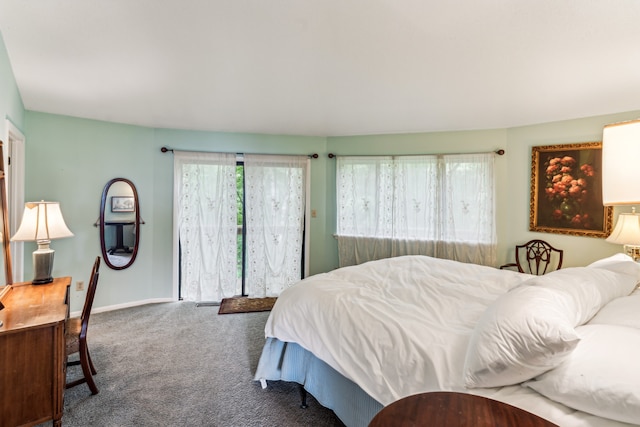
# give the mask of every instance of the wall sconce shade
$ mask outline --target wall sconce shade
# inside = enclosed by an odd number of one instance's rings
[[[640,187],[636,183],[638,172],[640,156],[640,120],[634,120],[606,125],[603,130],[602,167],[603,202],[605,206],[635,204],[640,203]]]
[[[20,226],[15,234],[11,239],[13,241],[36,241],[38,244],[38,249],[33,252],[33,265],[34,275],[33,284],[39,284],[49,283],[53,281],[52,272],[54,252],[49,246],[50,240],[74,236],[73,233],[69,230],[64,221],[58,202],[49,202],[42,201],[38,202],[31,202],[25,203],[25,208]]]

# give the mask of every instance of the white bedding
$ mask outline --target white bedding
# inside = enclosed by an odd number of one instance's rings
[[[282,293],[278,299],[265,326],[265,335],[287,342],[296,342],[358,385],[373,398],[385,405],[411,394],[439,390],[448,390],[475,393],[501,400],[542,416],[561,426],[620,426],[627,425],[573,410],[543,397],[529,388],[518,385],[495,388],[465,389],[463,372],[466,351],[475,326],[486,309],[500,296],[533,277],[511,271],[420,256],[405,256],[348,267],[305,279]]]

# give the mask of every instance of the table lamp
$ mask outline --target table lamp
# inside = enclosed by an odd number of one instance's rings
[[[53,281],[52,273],[54,254],[54,250],[49,247],[50,241],[54,239],[69,237],[74,235],[67,227],[64,221],[58,202],[49,202],[41,201],[39,202],[29,202],[25,203],[25,208],[20,226],[10,241],[36,241],[38,245],[38,249],[33,252],[33,265],[34,275],[33,284],[45,284]]]
[[[603,203],[606,206],[621,205],[630,205],[640,203],[640,187],[636,183],[638,164],[640,157],[640,120],[634,120],[606,125],[603,130],[602,165]],[[635,212],[634,206],[631,213],[621,213],[618,217],[617,223],[612,233],[606,240],[611,243],[622,244],[626,253],[636,261],[640,259],[640,215]]]

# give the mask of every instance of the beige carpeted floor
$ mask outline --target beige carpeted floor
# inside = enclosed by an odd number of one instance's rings
[[[155,304],[92,315],[89,328],[89,347],[98,372],[95,378],[100,394],[92,396],[85,384],[66,391],[63,423],[64,427],[110,426],[344,426],[332,411],[322,407],[309,395],[309,409],[299,409],[300,400],[297,384],[279,382],[271,383],[266,390],[252,380],[264,341],[263,327],[270,312],[245,313],[228,316],[217,316],[218,307],[212,306],[196,307],[195,303],[179,303]],[[69,367],[68,378],[73,378],[79,371],[79,367]]]

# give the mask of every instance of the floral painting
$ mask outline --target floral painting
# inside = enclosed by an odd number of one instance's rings
[[[612,225],[612,208],[603,206],[602,199],[601,168],[602,146],[600,142],[532,147],[531,195],[530,208],[530,230],[535,231],[606,238],[610,234]]]

